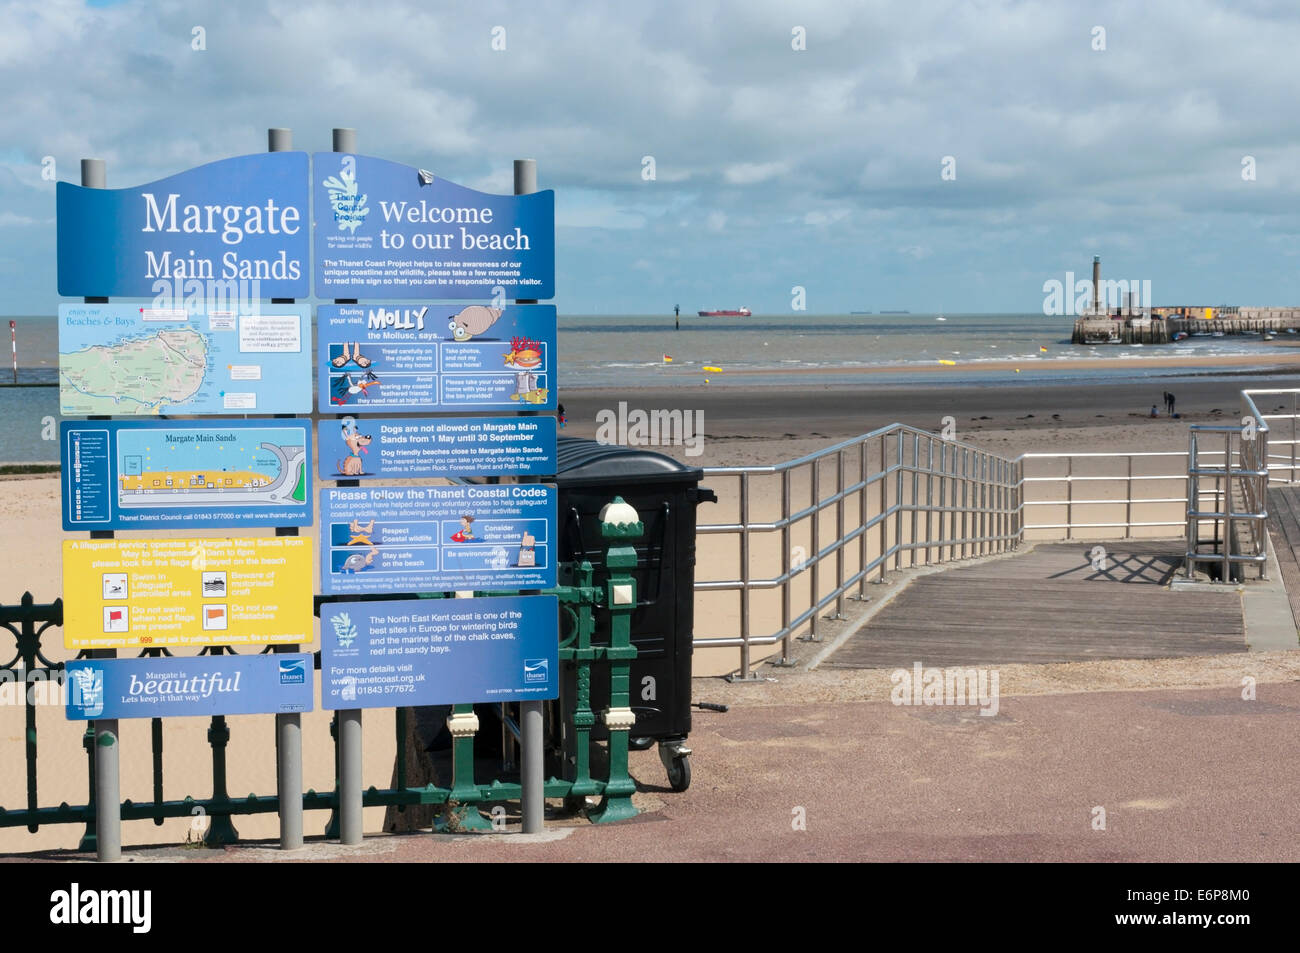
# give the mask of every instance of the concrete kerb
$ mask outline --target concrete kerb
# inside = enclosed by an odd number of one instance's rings
[[[1243,615],[1249,649],[1253,652],[1297,649],[1300,645],[1295,620],[1270,533],[1265,533],[1269,581],[1258,581],[1245,586],[1242,591]]]
[[[1300,639],[1271,535],[1266,534],[1268,580],[1253,580],[1249,582],[1225,583],[1199,580],[1188,580],[1177,577],[1170,581],[1169,588],[1176,592],[1220,592],[1236,590],[1241,598],[1247,646],[1250,652],[1289,650],[1300,648]]]

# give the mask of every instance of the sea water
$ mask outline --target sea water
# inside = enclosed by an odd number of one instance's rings
[[[700,384],[708,377],[710,387],[749,387],[767,385],[810,385],[809,370],[817,370],[817,386],[868,382],[876,384],[916,380],[950,383],[1037,384],[1050,375],[1053,380],[1122,379],[1175,374],[1176,370],[1151,366],[1151,359],[1183,356],[1255,355],[1266,368],[1275,356],[1300,345],[1300,335],[1281,335],[1271,344],[1254,335],[1191,338],[1175,344],[1139,347],[1106,345],[1072,346],[1073,318],[1025,314],[946,314],[866,315],[794,313],[743,318],[702,318],[684,314],[676,331],[673,315],[560,315],[558,383],[560,401],[567,391],[594,388],[637,390]],[[58,412],[57,387],[0,388],[0,412],[8,438],[0,452],[0,463],[57,460],[57,442],[39,439]],[[16,317],[20,382],[57,384],[57,320],[52,316]],[[1063,371],[1051,367],[1054,362],[1121,359],[1125,367]],[[975,369],[993,362],[1011,362],[1011,367],[994,371]],[[0,371],[0,382],[11,380],[8,369]],[[956,362],[933,371],[940,360]],[[867,379],[862,368],[877,369]]]

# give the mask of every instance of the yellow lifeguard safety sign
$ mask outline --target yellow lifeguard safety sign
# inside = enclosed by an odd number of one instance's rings
[[[64,598],[64,647],[73,649],[245,644],[303,643],[312,641],[313,604],[311,539],[294,537],[259,537],[255,538],[66,540],[63,545]]]

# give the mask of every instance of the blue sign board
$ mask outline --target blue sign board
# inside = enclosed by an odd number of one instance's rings
[[[140,187],[114,190],[87,188],[59,181],[56,191],[57,211],[58,292],[62,296],[155,297],[161,294],[179,299],[201,283],[205,297],[212,291],[211,283],[235,283],[244,298],[301,298],[309,295],[309,162],[306,153],[283,152],[247,155],[213,162]]]
[[[548,305],[513,306],[501,308],[423,303],[417,306],[383,305],[323,305],[318,308],[318,339],[319,409],[323,411],[451,412],[473,410],[550,410],[556,408],[556,308]]]
[[[512,485],[401,486],[321,489],[321,592],[327,594],[361,594],[545,588],[555,585],[556,492],[553,486],[538,484]]]
[[[555,473],[556,420],[549,416],[528,417],[364,418],[343,417],[337,428],[331,421],[321,421],[319,470],[321,478],[331,480],[374,477],[405,478],[486,475],[547,475]]]
[[[558,600],[552,595],[330,603],[321,606],[322,709],[347,709],[542,700],[558,698]]]
[[[66,416],[124,416],[306,413],[311,411],[311,313],[307,305],[264,305],[251,315],[228,310],[198,310],[119,304],[64,304],[59,307],[59,368],[61,413]]]
[[[312,523],[311,420],[261,421],[120,421],[62,422],[60,426],[63,529],[68,530],[102,530],[266,526],[306,526]]]
[[[111,719],[305,712],[312,710],[314,695],[313,658],[311,654],[242,655],[73,660],[66,663],[67,691],[66,715],[69,720]]]
[[[424,170],[376,158],[330,152],[313,155],[313,184],[315,200],[315,294],[321,298],[485,299],[548,299],[554,296],[554,191],[519,196],[486,194],[452,183]]]

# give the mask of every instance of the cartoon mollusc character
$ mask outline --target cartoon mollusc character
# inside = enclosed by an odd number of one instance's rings
[[[449,328],[455,341],[464,342],[487,331],[501,316],[503,310],[477,305],[466,307],[450,319]]]
[[[457,542],[468,542],[474,540],[472,525],[474,521],[474,516],[466,515],[461,517],[460,521],[462,529],[451,536],[451,540]]]

